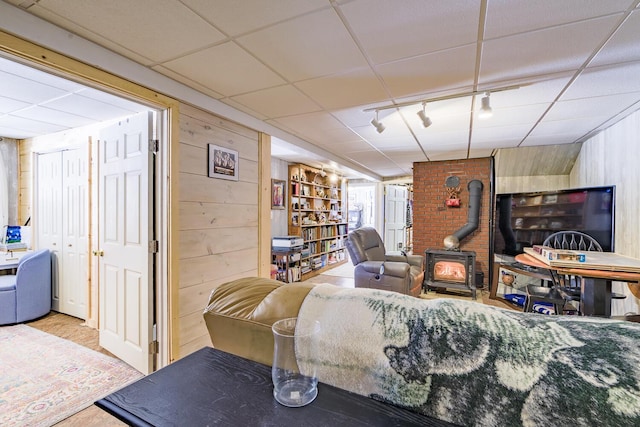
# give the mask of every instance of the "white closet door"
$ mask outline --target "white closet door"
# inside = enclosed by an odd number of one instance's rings
[[[87,313],[88,272],[88,168],[87,152],[85,148],[62,151],[62,242],[59,279],[60,283],[60,312],[80,318],[85,320]]]
[[[36,233],[37,248],[47,248],[51,251],[52,259],[52,310],[60,311],[60,301],[59,270],[61,255],[62,239],[62,152],[57,152],[37,155],[37,180],[36,191],[37,209],[34,221],[34,226]]]
[[[87,310],[88,280],[88,161],[87,148],[82,148],[39,154],[37,160],[37,187],[36,192],[37,210],[34,222],[37,238],[37,248],[48,248],[52,254],[52,310],[86,320]]]

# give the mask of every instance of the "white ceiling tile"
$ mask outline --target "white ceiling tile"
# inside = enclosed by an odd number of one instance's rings
[[[558,137],[555,143],[562,143],[575,142],[585,134],[589,132],[595,127],[594,123],[600,124],[608,119],[604,116],[600,118],[575,118],[564,120],[545,120],[536,126],[531,133],[530,138],[549,136],[554,136]]]
[[[482,158],[491,157],[491,154],[492,156],[494,150],[491,148],[473,148],[473,147],[469,150],[469,154],[468,158]]]
[[[549,27],[584,20],[617,12],[624,12],[630,5],[630,0],[566,0],[558,1],[550,0],[542,1],[520,0],[489,0],[487,10],[485,40]]]
[[[124,109],[104,102],[89,98],[84,97],[80,95],[70,94],[70,95],[47,102],[43,105],[51,109],[70,112],[70,111],[81,112],[81,116],[99,121],[108,120],[133,114],[130,110]]]
[[[257,91],[238,96],[232,97],[233,100],[259,113],[264,116],[271,118],[308,113],[320,110],[320,107],[304,94],[292,85],[285,85]]]
[[[27,102],[21,101],[10,98],[5,97],[0,95],[0,113],[7,113],[15,111],[24,108],[28,107],[33,104]]]
[[[465,148],[460,150],[436,150],[428,151],[427,154],[431,162],[432,161],[442,161],[451,160],[466,159],[468,151]]]
[[[517,125],[502,126],[482,128],[475,128],[472,134],[472,146],[476,146],[476,144],[490,144],[493,142],[511,143],[515,142],[518,143],[522,141],[533,127],[534,122]]]
[[[375,65],[468,44],[475,43],[480,15],[480,2],[468,0],[452,0],[426,3],[422,0],[404,0],[400,3],[386,0],[358,0],[344,4],[341,8],[357,38]]]
[[[224,40],[225,36],[179,1],[171,0],[111,0],[107,2],[100,0],[84,0],[80,2],[71,2],[67,0],[46,0],[38,2],[39,6],[71,21],[84,24],[93,33],[157,62],[162,62],[182,55],[187,52],[202,48]],[[104,18],[111,15],[111,19]]]
[[[169,69],[213,90],[226,96],[231,96],[279,85],[286,83],[279,76],[270,70],[234,43],[230,42],[193,53],[163,64]]]
[[[7,115],[3,116],[0,116],[0,127],[4,127],[18,131],[23,130],[29,132],[35,132],[36,134],[53,133],[66,129],[64,126],[32,120],[11,115]],[[9,134],[4,136],[10,136]]]
[[[491,104],[493,113],[492,117],[485,119],[475,119],[474,124],[475,130],[486,129],[490,132],[498,127],[503,127],[509,125],[517,125],[534,123],[541,118],[543,113],[546,111],[550,104],[537,104],[506,108],[508,107],[500,107],[500,103],[493,100],[494,95],[491,95]]]
[[[237,39],[239,43],[249,50],[254,55],[269,64],[279,73],[292,82],[328,75],[366,66],[367,63],[342,23],[333,10],[325,10],[306,15],[291,21],[287,21]]]
[[[621,94],[597,97],[586,99],[579,99],[557,102],[553,106],[545,117],[545,120],[553,121],[558,120],[563,120],[575,118],[584,118],[609,117],[627,109],[630,106],[640,101],[640,92]]]
[[[619,16],[612,16],[579,23],[490,40],[483,43],[482,63],[480,71],[480,81],[494,81],[500,79],[522,78],[570,70],[578,67],[584,63],[591,54],[593,50],[605,37],[609,33],[620,18]],[[557,41],[564,40],[563,44]]]
[[[40,106],[35,106],[11,114],[14,116],[37,121],[67,128],[72,128],[85,126],[93,123],[94,120],[86,117]]]
[[[609,95],[640,91],[640,62],[628,63],[623,67],[613,67],[609,66],[590,68],[586,69],[576,80],[563,95],[561,99],[564,100],[576,99]]]
[[[605,65],[615,63],[621,63],[640,60],[640,43],[638,43],[638,36],[640,33],[640,11],[635,11],[629,17],[618,31],[613,36],[591,62],[589,66],[594,66]]]
[[[475,60],[475,44],[453,49],[377,66],[376,68],[393,97],[399,97],[422,94],[426,95],[435,92],[459,88],[473,83],[473,79]]]
[[[175,72],[163,66],[158,65],[159,66],[150,67],[154,70],[172,79],[196,90],[215,99],[219,99],[224,97],[224,95],[209,88],[200,83],[193,80],[191,78]]]
[[[281,21],[319,9],[329,7],[326,0],[281,0],[275,1],[253,0],[243,0],[241,5],[235,0],[180,0],[185,4],[190,7],[207,20],[226,33],[231,36],[235,36],[268,26]]]
[[[386,100],[386,94],[379,80],[369,68],[360,68],[347,73],[328,76],[303,81],[296,83],[297,87],[313,99],[327,110],[335,110],[355,105],[368,104]]]
[[[0,72],[0,94],[5,97],[24,102],[37,104],[49,99],[68,95],[65,90],[18,76],[14,74],[4,72]]]

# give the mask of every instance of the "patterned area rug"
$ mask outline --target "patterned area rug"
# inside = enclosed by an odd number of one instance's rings
[[[22,325],[0,327],[0,425],[4,427],[11,426],[50,426],[93,404],[93,402],[143,376],[124,362],[30,327]]]
[[[467,426],[640,426],[640,325],[628,322],[572,316],[547,316],[534,313],[522,313],[461,300],[443,299],[428,301],[395,293],[368,289],[346,289],[328,285],[315,286],[306,298],[299,313],[299,318],[320,320],[319,348],[313,354],[297,348],[299,360],[315,363],[320,381],[369,397],[401,406],[428,416]]]

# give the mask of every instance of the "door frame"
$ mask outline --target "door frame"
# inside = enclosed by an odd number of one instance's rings
[[[178,216],[178,149],[171,149],[175,141],[179,141],[179,101],[135,83],[7,33],[0,30],[0,50],[4,55],[24,64],[79,83],[147,106],[151,109],[157,110],[163,124],[157,133],[159,138],[156,212],[159,230],[159,244],[155,274],[157,282],[157,296],[155,302],[157,313],[157,337],[159,344],[157,368],[163,367],[179,357],[178,304],[178,265],[172,261],[178,259],[178,231],[179,227]],[[88,304],[89,308],[88,325],[98,320],[97,291],[92,281]],[[91,267],[93,276],[95,263]]]

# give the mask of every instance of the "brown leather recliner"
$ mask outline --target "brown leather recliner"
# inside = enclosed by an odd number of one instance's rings
[[[424,275],[424,257],[420,255],[405,254],[404,252],[392,253],[387,253],[381,238],[375,229],[371,227],[363,227],[350,232],[346,244],[351,259],[355,267],[354,273],[355,287],[372,288],[393,291],[418,297],[422,291]]]

